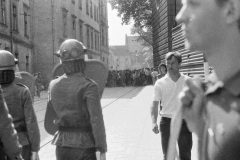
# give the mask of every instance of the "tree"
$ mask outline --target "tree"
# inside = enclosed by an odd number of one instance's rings
[[[137,34],[139,35],[137,41],[141,43],[143,45],[147,47],[152,47],[153,42],[152,37],[152,27],[141,29],[143,28],[138,27],[135,27],[131,28],[131,34]]]
[[[152,28],[151,24],[152,18],[152,14],[151,1],[149,0],[109,0],[110,5],[111,3],[112,9],[116,9],[118,13],[118,15],[122,20],[122,24],[128,25],[132,19],[134,23],[132,30],[131,29],[132,34],[138,34],[139,36],[138,40],[144,45],[147,46],[152,46]]]
[[[118,15],[122,20],[122,24],[128,25],[132,21],[134,22],[133,27],[131,30],[131,34],[137,34],[139,38],[136,40],[146,47],[145,48],[143,52],[141,56],[145,57],[145,63],[150,63],[148,62],[152,60],[152,43],[153,45],[152,36],[152,25],[151,27],[152,19],[152,15],[151,0],[108,0],[111,5],[112,9],[113,9],[117,10],[118,14]]]
[[[122,24],[124,24],[128,25],[132,19],[134,22],[134,27],[141,29],[145,28],[151,28],[152,11],[151,4],[150,0],[109,0],[110,5],[111,3],[112,9],[116,9],[118,12],[118,16],[122,18]]]

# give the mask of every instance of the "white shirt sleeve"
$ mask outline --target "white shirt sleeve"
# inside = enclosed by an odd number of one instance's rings
[[[160,83],[155,83],[154,87],[153,100],[154,101],[160,101],[162,99],[161,88],[159,84]]]

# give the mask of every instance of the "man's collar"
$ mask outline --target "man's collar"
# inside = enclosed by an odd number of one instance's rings
[[[167,74],[165,76],[173,81],[169,73],[167,71]],[[184,76],[184,74],[180,72],[180,75],[177,81]]]

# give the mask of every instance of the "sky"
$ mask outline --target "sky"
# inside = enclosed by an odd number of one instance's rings
[[[108,2],[108,15],[109,35],[109,44],[110,46],[115,45],[125,45],[125,35],[131,35],[131,28],[132,24],[128,25],[121,25],[121,18],[117,16],[117,10],[112,10],[111,6]]]

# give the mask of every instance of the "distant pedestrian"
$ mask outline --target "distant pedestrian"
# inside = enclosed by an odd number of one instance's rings
[[[158,69],[158,73],[160,74],[157,75],[158,79],[159,79],[165,76],[167,72],[167,67],[164,63],[160,63],[162,64],[159,64]]]
[[[40,97],[40,94],[43,89],[42,81],[42,77],[40,72],[39,72],[37,73],[36,74],[35,78],[36,92],[38,97]]]
[[[159,125],[161,137],[163,156],[164,154],[164,160],[166,160],[168,146],[170,134],[170,129],[171,119],[173,115],[177,112],[179,107],[180,107],[180,103],[178,103],[178,95],[183,88],[187,79],[190,79],[190,77],[184,75],[179,72],[180,67],[182,60],[181,55],[177,52],[170,52],[166,54],[165,60],[167,65],[167,70],[168,70],[167,74],[163,77],[157,80],[154,86],[154,91],[153,102],[151,106],[152,130],[155,134],[159,133],[158,124],[157,125],[158,109],[160,100],[162,105],[162,109],[160,112],[161,119]],[[184,121],[181,128],[181,132],[179,137],[178,144],[180,152],[180,160],[191,160],[192,136],[191,132],[189,131],[185,122]]]

